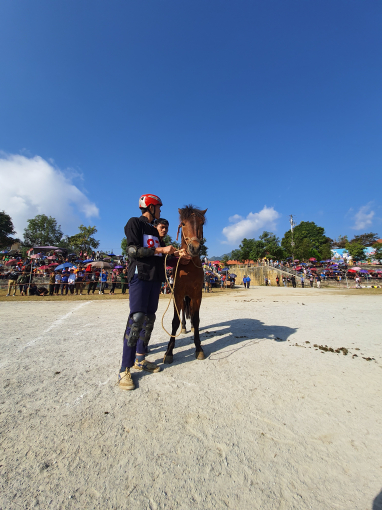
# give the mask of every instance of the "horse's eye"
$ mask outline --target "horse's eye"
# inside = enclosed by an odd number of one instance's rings
[[[181,225],[184,226],[185,226],[185,223],[182,222]]]

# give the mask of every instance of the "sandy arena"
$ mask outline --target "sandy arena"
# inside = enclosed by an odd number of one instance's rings
[[[325,290],[257,287],[206,296],[201,308],[201,336],[207,360],[195,361],[191,333],[178,337],[173,365],[163,365],[160,374],[132,374],[138,388],[131,392],[121,391],[116,384],[122,349],[122,338],[128,313],[128,300],[36,301],[0,302],[1,336],[1,408],[0,509],[89,509],[313,509],[376,510],[382,508],[382,376],[381,295]],[[161,362],[169,338],[161,326],[161,318],[168,301],[161,298],[148,360]],[[170,329],[172,311],[165,318],[165,326]]]

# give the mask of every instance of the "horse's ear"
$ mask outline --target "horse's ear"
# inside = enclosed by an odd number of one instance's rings
[[[206,210],[199,211],[204,215],[206,214],[204,213],[206,213],[208,209],[204,209]]]
[[[178,210],[179,214],[181,214],[181,210],[182,211],[179,207]]]

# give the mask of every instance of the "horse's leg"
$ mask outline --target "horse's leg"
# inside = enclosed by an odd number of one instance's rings
[[[199,333],[199,309],[196,309],[192,316],[192,322],[194,329],[194,341],[196,349],[195,355],[196,359],[200,360],[204,360],[205,356],[202,348]]]
[[[182,327],[181,332],[182,334],[186,334],[187,333],[186,328],[186,321],[185,312],[183,309],[182,314]]]
[[[194,332],[194,328],[192,315],[191,317],[191,332]]]
[[[174,306],[174,315],[172,323],[172,332],[165,355],[164,356],[163,363],[166,364],[171,364],[173,361],[173,351],[175,344],[175,336],[180,324],[180,321],[176,310]]]

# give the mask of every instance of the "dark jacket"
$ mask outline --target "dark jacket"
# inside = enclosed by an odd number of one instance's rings
[[[143,257],[133,257],[129,256],[128,281],[129,283],[134,275],[138,273],[138,278],[142,280],[151,281],[156,281],[165,282],[164,256],[161,254],[154,255],[155,247],[165,247],[164,243],[160,241],[157,229],[151,224],[145,216],[138,217],[134,217],[129,220],[125,227],[125,233],[127,240],[127,247],[134,246],[138,249],[142,247],[147,248],[152,248],[152,255]]]

